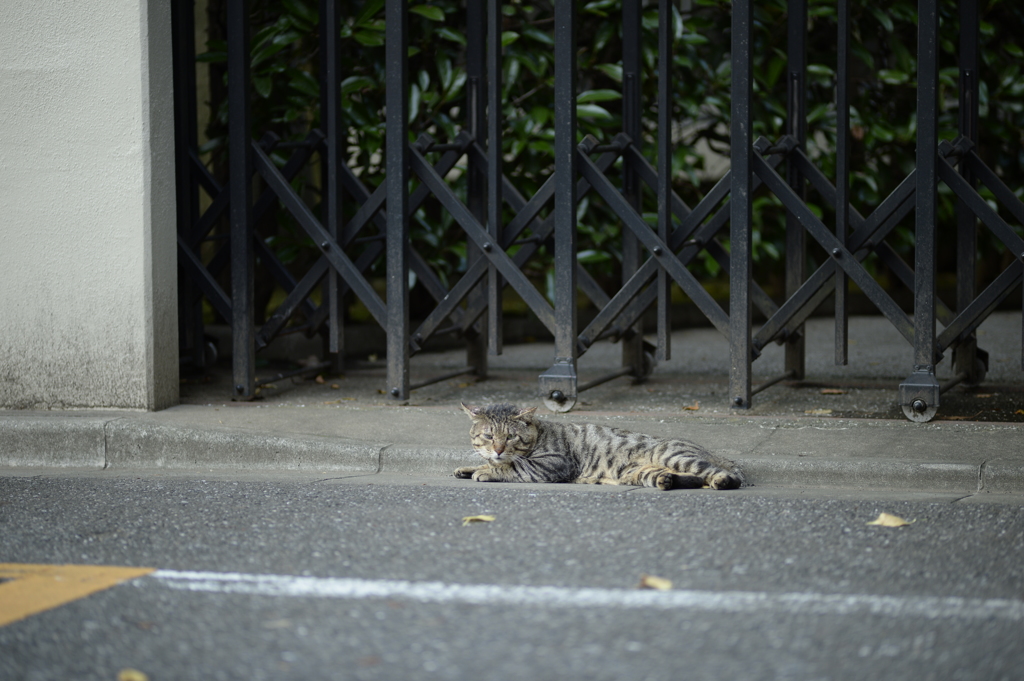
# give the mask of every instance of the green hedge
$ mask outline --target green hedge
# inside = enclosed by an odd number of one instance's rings
[[[866,215],[915,167],[916,103],[916,1],[894,0],[881,7],[876,3],[853,3],[852,124],[851,194],[853,205]],[[730,3],[720,0],[692,0],[685,14],[674,8],[674,119],[678,125],[672,165],[674,189],[692,206],[716,179],[708,173],[706,149],[729,156]],[[505,171],[524,196],[530,196],[552,172],[553,130],[553,3],[509,0],[503,3]],[[253,0],[252,56],[254,136],[271,129],[286,140],[299,140],[318,123],[318,22],[315,0]],[[443,141],[455,136],[466,116],[465,10],[462,2],[437,0],[422,4],[412,0],[410,10],[411,139],[424,131]],[[1015,189],[1024,175],[1024,79],[1021,75],[1024,6],[1016,0],[982,0],[981,153]],[[343,28],[345,120],[349,127],[349,161],[370,188],[383,181],[384,111],[384,0],[349,1]],[[621,127],[621,0],[597,0],[579,3],[578,103],[579,131],[608,141]],[[809,0],[808,46],[809,152],[826,175],[834,178],[836,9],[834,1]],[[785,0],[762,0],[755,7],[755,134],[775,138],[783,132],[785,116]],[[456,278],[465,266],[464,239],[449,215],[434,202],[422,209],[412,225],[413,246],[433,264],[444,280]],[[581,257],[599,278],[617,279],[619,222],[598,199],[583,199],[578,210]],[[762,192],[755,200],[755,265],[759,279],[771,284],[782,279],[784,211],[776,198]],[[957,2],[942,1],[940,138],[957,136]],[[643,149],[653,164],[656,138],[656,29],[659,19],[653,6],[643,12],[644,109]],[[259,229],[285,261],[300,271],[316,253],[313,245],[283,212]],[[204,155],[213,167],[222,167],[228,105],[218,87]],[[981,279],[991,279],[1013,257],[984,232],[979,245]],[[210,63],[214,78],[223,78],[224,42],[212,39],[199,59]],[[913,256],[912,216],[889,240],[907,259]],[[315,168],[294,183],[315,204],[319,197]],[[550,268],[550,255],[542,251],[527,271],[541,283]],[[947,191],[940,195],[940,219],[952,228],[954,201]],[[702,278],[722,277],[716,263],[706,256],[693,269]],[[809,198],[815,211],[830,221],[829,211],[812,192]],[[942,264],[949,270],[952,254],[940,249]],[[655,198],[648,195],[643,209],[654,212]],[[465,195],[465,175],[453,183]],[[884,281],[885,269],[868,259]]]

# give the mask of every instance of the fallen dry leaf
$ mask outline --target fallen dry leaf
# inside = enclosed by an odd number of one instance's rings
[[[117,681],[148,681],[148,676],[144,673],[136,669],[126,668],[118,672]]]
[[[495,516],[487,515],[477,515],[475,516],[467,516],[462,519],[463,525],[464,527],[473,523],[486,522],[491,522],[495,520]]]
[[[909,525],[912,521],[909,522],[902,518],[888,513],[882,512],[876,520],[866,523],[869,525],[874,525],[888,527],[899,527]]]
[[[695,401],[693,405],[688,405],[681,408],[685,411],[696,411],[700,409],[699,401]]]
[[[335,390],[340,389],[340,385],[336,383],[332,383],[330,387]]]
[[[1024,409],[1019,409],[1014,412],[1014,413],[1020,415],[1024,415]]]
[[[842,389],[832,388],[824,388],[820,390],[820,394],[827,395],[841,395],[846,393],[846,391]]]
[[[642,574],[637,588],[642,589],[661,590],[666,591],[672,589],[672,583],[670,580],[652,575]]]
[[[804,413],[807,415],[828,415],[832,414],[832,409],[827,409],[820,408],[816,409],[806,410]]]
[[[339,400],[324,401],[323,404],[327,405],[336,404],[340,404],[342,400],[338,399]]]
[[[993,397],[993,394],[976,394],[975,397],[980,398],[989,398]]]
[[[318,384],[323,384],[325,383],[325,379],[323,375],[317,375],[314,381]]]

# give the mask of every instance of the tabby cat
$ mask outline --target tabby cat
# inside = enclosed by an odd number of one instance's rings
[[[520,408],[507,404],[472,408],[462,403],[462,408],[472,419],[470,432],[473,448],[488,462],[483,465],[458,468],[454,476],[484,482],[541,482],[637,485],[662,489],[710,487],[716,489],[736,489],[745,481],[736,463],[713,455],[695,443],[678,439],[664,439],[600,425],[566,423],[542,420],[532,417],[537,408]]]

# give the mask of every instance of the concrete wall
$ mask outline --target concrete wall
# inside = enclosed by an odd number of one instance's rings
[[[0,406],[10,408],[114,408],[161,409],[178,402],[173,114],[170,3],[163,0],[4,0],[0,35]]]

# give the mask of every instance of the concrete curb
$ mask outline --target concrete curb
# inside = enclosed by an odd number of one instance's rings
[[[296,414],[268,411],[265,416],[216,414],[227,421],[201,418],[197,410],[152,414],[137,412],[0,412],[0,467],[155,468],[177,470],[311,470],[358,474],[393,473],[447,477],[457,467],[476,463],[476,457],[462,441],[465,436],[463,417],[437,411],[384,409],[339,415],[319,433],[283,432],[305,427]],[[822,423],[751,419],[689,419],[685,422],[668,422],[653,416],[589,414],[578,418],[664,435],[679,431],[742,465],[752,485],[930,491],[972,494],[977,492],[1024,493],[1024,433],[1017,427],[948,424],[941,427],[875,421]],[[423,444],[383,440],[388,434],[422,440]],[[363,438],[347,437],[342,433],[359,433]]]

